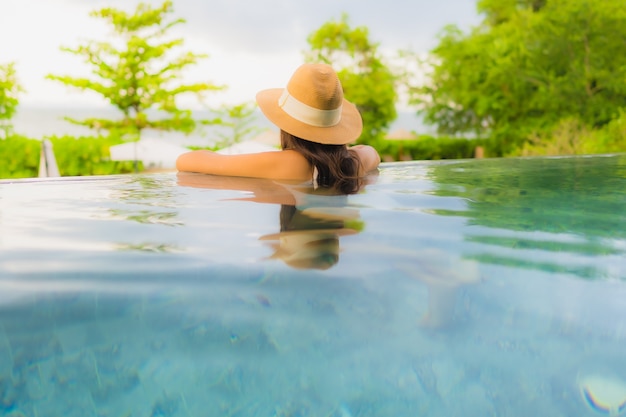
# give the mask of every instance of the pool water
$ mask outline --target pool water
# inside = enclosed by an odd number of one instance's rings
[[[0,182],[0,416],[247,416],[290,417],[323,416],[572,416],[621,415],[626,404],[626,155],[584,157],[497,159],[383,164],[356,196],[331,196],[309,186],[261,180],[170,173]]]

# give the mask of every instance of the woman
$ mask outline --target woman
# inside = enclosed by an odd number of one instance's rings
[[[313,181],[314,185],[330,188],[346,194],[358,192],[362,178],[367,172],[377,169],[381,159],[374,148],[362,144],[348,148],[347,144],[356,141],[362,131],[362,120],[356,106],[344,99],[342,87],[337,74],[328,64],[304,64],[296,70],[285,89],[280,88],[264,90],[257,94],[257,103],[267,118],[281,129],[281,141],[282,151],[235,155],[223,155],[208,151],[194,151],[183,154],[177,159],[177,170],[219,175],[305,181]]]

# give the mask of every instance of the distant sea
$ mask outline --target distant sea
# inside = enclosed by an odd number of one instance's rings
[[[46,107],[20,107],[13,120],[14,132],[31,138],[40,139],[45,137],[69,135],[74,136],[93,135],[94,132],[82,126],[76,125],[64,120],[64,116],[80,120],[93,117],[114,119],[119,118],[121,113],[114,109],[90,108]],[[147,132],[150,137],[155,137],[175,140],[180,144],[187,146],[195,145],[200,146],[209,146],[219,139],[224,131],[214,127],[207,127],[188,136],[180,133],[166,133],[155,131]],[[392,125],[389,132],[401,129],[421,133],[434,133],[434,127],[424,125],[415,113],[400,112],[397,119]],[[254,120],[254,124],[261,129],[269,129],[277,131],[278,129],[268,121],[259,111]],[[209,112],[198,111],[194,115],[199,118],[209,117]]]

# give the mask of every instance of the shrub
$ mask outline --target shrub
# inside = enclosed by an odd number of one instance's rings
[[[436,137],[425,135],[421,135],[417,139],[403,140],[379,140],[375,146],[385,161],[409,160],[425,160],[458,159],[473,158],[474,156],[476,147],[480,146],[484,147],[486,143],[482,140],[450,137]]]
[[[593,154],[626,152],[626,111],[620,110],[618,116],[607,124],[600,128],[593,128],[583,123],[577,118],[567,118],[559,121],[551,131],[542,135],[533,135],[521,148],[514,152],[513,156],[520,154],[524,156],[547,155],[570,155]]]
[[[40,142],[29,138],[17,135],[13,135],[1,140],[0,141],[0,178],[7,179],[36,177],[38,173],[39,162],[41,149]]]
[[[603,127],[597,132],[595,140],[588,150],[591,153],[613,153],[626,152],[626,108],[624,108],[619,110],[617,117]]]
[[[50,139],[61,176],[109,175],[135,172],[134,162],[130,161],[110,161],[110,147],[124,142],[118,137],[82,137],[64,136],[60,137],[52,136]],[[41,141],[17,135],[13,135],[0,141],[0,178],[10,179],[19,178],[32,178],[38,176],[41,147]],[[142,163],[138,162],[137,171],[143,171]]]
[[[124,142],[118,137],[113,136],[107,137],[103,136],[93,137],[54,136],[49,138],[52,144],[61,176],[105,175],[131,173],[135,171],[134,164],[132,161],[110,161],[110,147]],[[143,170],[142,162],[138,162],[138,170]]]

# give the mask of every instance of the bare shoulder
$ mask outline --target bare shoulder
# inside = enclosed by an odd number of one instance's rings
[[[349,148],[356,153],[360,160],[362,164],[364,172],[365,173],[375,170],[379,166],[381,159],[376,149],[371,146],[367,145],[356,145]]]

